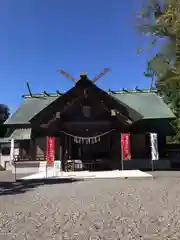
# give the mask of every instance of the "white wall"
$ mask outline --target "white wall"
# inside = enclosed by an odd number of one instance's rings
[[[0,154],[0,164],[4,169],[6,166],[6,162],[10,162],[10,155],[4,156],[2,156],[1,152]]]

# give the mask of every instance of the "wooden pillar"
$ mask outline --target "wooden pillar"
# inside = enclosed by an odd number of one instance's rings
[[[121,141],[121,136],[119,131],[117,130],[118,131],[114,131],[112,134],[112,146],[111,150],[112,154],[112,166],[113,164],[112,168],[115,169],[120,169],[121,167],[121,143],[120,145]]]
[[[69,137],[69,158],[71,161],[71,153],[72,155],[71,150],[71,137]]]
[[[30,141],[29,154],[32,161],[35,161],[36,159],[36,145],[35,140],[33,137]]]
[[[64,172],[65,168],[65,162],[67,159],[67,137],[68,136],[64,135],[63,148],[63,152],[62,165],[62,169]]]
[[[166,153],[166,136],[162,134],[158,134],[158,143],[159,155],[160,159],[161,157],[164,158]]]

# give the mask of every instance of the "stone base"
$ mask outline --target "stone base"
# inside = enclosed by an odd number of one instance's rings
[[[152,163],[153,165],[153,169],[156,170],[170,170],[171,168],[171,163],[169,159],[164,159],[156,160],[152,161],[151,159],[134,159],[127,161],[123,161],[124,169],[125,170],[135,169],[146,170],[151,170],[152,168]]]

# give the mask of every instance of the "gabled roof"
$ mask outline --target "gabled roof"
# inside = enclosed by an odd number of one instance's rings
[[[160,97],[153,91],[146,91],[140,90],[142,91],[118,91],[109,93],[110,96],[133,109],[141,115],[142,115],[144,119],[151,119],[172,118],[176,118],[172,112]],[[32,118],[33,118],[40,112],[56,100],[62,96],[55,94],[50,94],[48,97],[43,94],[36,94],[31,97],[26,95],[24,101],[16,111],[16,112],[9,117],[10,118],[6,120],[5,124],[11,125],[14,124],[29,124]]]
[[[123,102],[131,107],[142,115],[144,119],[151,119],[170,118],[175,118],[174,114],[172,112],[169,108],[164,102],[161,97],[156,94],[155,92],[147,91],[122,91],[118,92],[115,92],[111,93],[115,98],[122,102]]]
[[[73,101],[78,99],[83,101],[83,100],[86,95],[86,94],[95,101],[97,102],[101,102],[101,105],[106,108],[110,110],[115,109],[119,112],[118,113],[119,120],[125,119],[122,121],[127,124],[128,123],[129,124],[135,121],[142,119],[142,115],[138,112],[126,104],[115,98],[110,95],[109,93],[98,87],[91,81],[85,78],[78,81],[75,86],[65,93],[60,97],[51,103],[48,107],[49,110],[54,109],[58,110],[62,113],[64,113],[65,109],[67,110],[71,104],[70,105],[69,101],[75,102]],[[43,115],[43,111],[44,113],[48,110],[44,108],[41,112],[31,119],[31,122],[40,120]]]
[[[58,95],[51,96],[47,96],[39,95],[39,97],[28,97],[24,99],[24,101],[16,111],[16,112],[11,115],[6,121],[5,124],[11,125],[12,124],[26,124],[30,123],[29,121],[37,114],[45,108],[51,103],[59,97]]]
[[[8,138],[0,138],[0,145],[2,143],[6,143],[10,142],[10,139]]]
[[[31,139],[31,128],[23,128],[25,129],[20,128],[22,129],[15,129],[12,133],[9,138],[11,139],[20,140],[27,140]]]

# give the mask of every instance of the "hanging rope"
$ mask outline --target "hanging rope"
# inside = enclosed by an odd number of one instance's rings
[[[61,132],[68,136],[73,138],[75,143],[89,144],[93,144],[99,142],[100,142],[100,138],[105,135],[106,135],[115,130],[116,129],[112,129],[108,131],[98,135],[89,137],[84,137],[78,136],[71,134],[68,133],[64,131],[59,131]]]
[[[83,137],[70,134],[64,131],[59,131],[61,132],[68,136],[75,138],[86,138],[97,137],[101,137],[115,130],[116,129],[112,129],[108,131],[98,135],[89,137]]]

